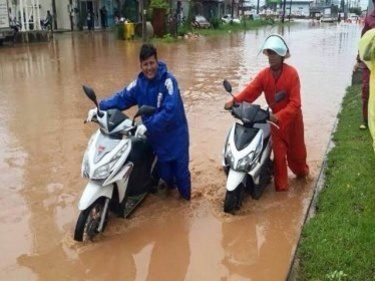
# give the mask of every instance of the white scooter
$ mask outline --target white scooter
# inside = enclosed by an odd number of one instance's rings
[[[271,182],[273,164],[271,159],[272,141],[270,135],[271,130],[269,118],[270,114],[269,106],[264,110],[258,105],[243,102],[239,104],[235,103],[230,110],[233,116],[241,121],[241,123],[236,122],[232,127],[227,137],[223,151],[223,169],[227,173],[226,194],[224,202],[224,212],[231,213],[240,208],[244,197],[244,190],[249,191],[253,199],[259,199],[262,194],[264,189]],[[228,81],[225,79],[223,84],[225,89],[229,93],[235,98],[232,94],[232,87]],[[276,102],[282,100],[285,95],[284,91],[275,95]]]
[[[78,241],[92,240],[97,234],[103,232],[107,223],[109,210],[114,211],[119,216],[126,218],[145,197],[153,184],[151,175],[155,162],[155,157],[152,149],[143,135],[137,136],[135,134],[137,127],[135,123],[135,118],[142,115],[151,115],[157,110],[153,107],[142,106],[132,120],[120,111],[116,109],[104,111],[99,110],[95,93],[89,86],[83,86],[84,92],[95,104],[97,108],[97,114],[93,117],[92,122],[98,123],[100,128],[93,134],[89,141],[88,146],[84,154],[81,172],[83,177],[89,180],[84,190],[78,205],[80,212],[75,228],[74,239]]]

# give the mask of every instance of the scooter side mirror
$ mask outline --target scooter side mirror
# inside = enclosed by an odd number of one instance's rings
[[[92,88],[86,85],[84,85],[82,86],[85,93],[88,98],[92,101],[93,101],[97,108],[99,108],[95,92],[94,91]]]
[[[223,82],[223,85],[225,89],[228,93],[231,93],[232,91],[232,87],[230,83],[230,82],[225,79]]]
[[[277,103],[281,101],[285,98],[286,94],[285,91],[280,91],[281,92],[277,92],[275,95],[275,103]]]

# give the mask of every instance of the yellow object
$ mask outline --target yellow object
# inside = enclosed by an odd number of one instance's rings
[[[124,37],[126,40],[133,39],[134,35],[134,23],[126,22],[124,24]]]
[[[361,38],[359,44],[359,54],[361,59],[366,65],[370,69],[369,89],[368,112],[368,127],[370,132],[373,139],[373,148],[375,152],[375,29],[371,29],[365,33]]]

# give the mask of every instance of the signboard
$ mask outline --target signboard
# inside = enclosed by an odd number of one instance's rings
[[[3,28],[9,28],[9,20],[8,7],[7,0],[0,0],[0,29]]]
[[[330,15],[331,13],[331,8],[325,8],[323,12],[323,15]]]

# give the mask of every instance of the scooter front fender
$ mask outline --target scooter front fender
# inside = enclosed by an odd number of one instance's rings
[[[81,211],[86,209],[96,200],[101,197],[106,197],[110,199],[112,198],[113,190],[114,187],[113,184],[107,185],[108,186],[103,186],[95,182],[91,181],[89,181],[85,188],[78,205],[78,209]]]
[[[230,169],[228,175],[227,181],[226,188],[228,191],[233,191],[243,180],[246,174],[247,173],[241,172],[239,172],[232,169]]]

